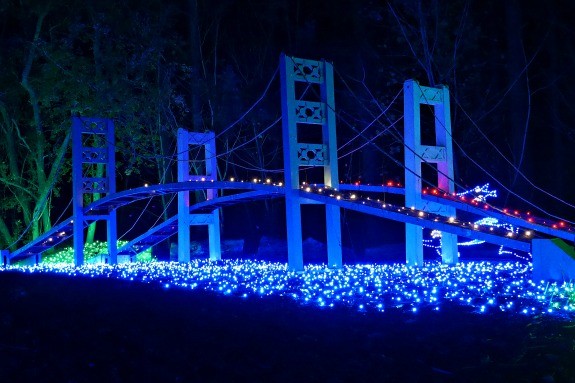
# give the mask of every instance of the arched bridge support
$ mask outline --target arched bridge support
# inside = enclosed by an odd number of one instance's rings
[[[422,198],[422,162],[437,164],[437,188],[449,193],[455,192],[454,185],[453,156],[450,112],[449,89],[445,86],[438,88],[424,87],[414,80],[409,80],[404,83],[404,148],[405,170],[405,202],[406,206],[450,217],[455,217],[456,210],[452,207],[431,202],[425,202]],[[406,223],[406,261],[408,265],[423,265],[423,230],[421,226]],[[433,106],[435,139],[435,146],[423,145],[421,135],[421,105],[428,105]],[[456,264],[458,260],[457,235],[442,232],[442,261],[446,264]]]

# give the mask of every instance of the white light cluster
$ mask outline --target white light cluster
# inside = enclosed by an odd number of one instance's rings
[[[497,190],[489,190],[489,182],[481,186],[476,186],[469,190],[456,194],[459,198],[468,195],[472,195],[473,197],[472,202],[485,202],[488,198],[493,197],[497,197]]]
[[[473,308],[478,314],[497,310],[519,314],[540,315],[556,315],[571,319],[575,318],[575,285],[571,283],[555,284],[531,281],[531,269],[529,265],[516,262],[466,262],[451,266],[428,262],[422,267],[411,267],[401,264],[362,264],[345,266],[339,270],[328,269],[325,265],[309,265],[303,273],[289,272],[286,264],[247,260],[227,260],[215,262],[197,259],[187,264],[170,262],[132,263],[116,265],[85,265],[79,268],[66,264],[43,264],[31,267],[9,267],[0,269],[28,273],[52,273],[95,278],[111,278],[157,284],[166,288],[176,288],[211,291],[243,298],[251,297],[276,296],[289,297],[303,304],[324,307],[347,306],[363,311],[383,312],[390,309],[417,312],[423,310],[440,310],[443,304],[454,303]]]
[[[300,188],[305,191],[320,194],[334,198],[338,200],[343,200],[357,202],[361,204],[410,216],[433,221],[445,223],[466,229],[470,229],[500,236],[506,236],[514,238],[528,238],[531,234],[530,230],[521,232],[517,229],[509,230],[510,225],[494,225],[489,227],[472,222],[468,221],[460,220],[455,217],[448,217],[416,209],[413,207],[407,207],[384,202],[379,199],[363,198],[357,194],[341,192],[334,188],[329,187],[319,188],[317,184],[304,184]],[[425,245],[440,249],[441,245],[437,247],[428,241]]]
[[[499,223],[498,219],[491,217],[486,217],[478,220],[473,223],[473,228],[483,227],[487,228],[491,231],[497,230],[506,232],[509,237],[515,237],[519,235],[519,229],[508,223]],[[497,197],[497,190],[489,190],[489,182],[481,186],[477,186],[469,190],[455,194],[459,197],[463,197],[469,194],[474,195],[473,202],[486,202],[487,198]],[[431,239],[424,239],[422,245],[435,249],[436,253],[441,257],[441,231],[437,230],[433,230],[430,235]],[[531,253],[525,254],[505,249],[503,245],[498,248],[498,255],[511,255],[527,261],[532,261]],[[482,240],[473,239],[468,241],[458,242],[458,246],[464,247],[478,245],[486,242]],[[525,237],[529,237],[533,234],[529,231],[524,232]]]

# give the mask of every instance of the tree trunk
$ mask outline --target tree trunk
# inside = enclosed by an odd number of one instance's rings
[[[94,33],[92,46],[95,75],[96,84],[96,89],[100,89],[101,93],[103,79],[102,72],[102,67],[101,38],[101,27],[97,16],[94,16],[92,21]],[[95,235],[97,227],[97,222],[93,222],[88,227],[85,242],[85,244],[90,244],[94,242]],[[104,176],[104,164],[96,164],[96,172],[94,176],[99,178]],[[101,193],[93,193],[90,198],[93,203],[101,198]]]
[[[65,154],[67,151],[71,135],[69,131],[60,146],[56,151],[56,155],[49,174],[44,186],[39,190],[34,210],[34,217],[42,217],[42,226],[43,232],[47,231],[51,229],[50,206],[49,198],[55,184],[60,173],[62,163],[63,163]]]
[[[422,2],[420,1],[417,6],[418,7],[419,27],[420,38],[422,43],[423,55],[422,59],[420,60],[423,64],[427,77],[429,86],[434,87],[436,86],[436,82],[434,72],[434,63],[433,52],[431,46],[436,44],[430,44],[429,29],[426,17],[426,13],[424,12]],[[428,12],[430,13],[437,14],[438,10],[438,5],[436,0],[433,0],[431,8],[433,10]]]
[[[560,117],[561,111],[561,96],[557,84],[552,84],[550,91],[551,92],[547,112],[551,117],[550,121],[551,125],[544,134],[552,134],[552,160],[546,166],[555,175],[551,178],[552,186],[552,192],[561,197],[568,197],[565,191],[570,189],[565,186],[571,184],[566,180],[571,180],[573,177],[566,177],[565,167],[557,165],[566,162],[567,157],[572,157],[567,155],[565,141],[563,131],[564,127]],[[550,7],[550,23],[555,27],[551,29],[548,40],[550,55],[550,69],[551,77],[548,82],[554,81],[556,76],[561,72],[562,68],[561,64],[558,59],[561,56],[559,52],[558,43],[560,40],[560,33],[557,29],[557,25],[558,18],[554,7]]]
[[[166,159],[170,155],[168,146],[166,142],[167,138],[161,123],[161,117],[159,114],[157,117],[157,134],[159,138],[159,146],[156,150],[160,152],[160,156],[157,160],[159,183],[168,183],[172,182],[172,178]],[[170,217],[170,212],[168,211],[171,198],[163,194],[161,198],[162,210],[162,214],[165,221]]]
[[[192,131],[200,132],[204,131],[204,127],[202,115],[202,100],[203,102],[202,92],[205,91],[205,84],[204,79],[201,75],[200,68],[202,68],[202,61],[199,18],[198,11],[198,4],[197,0],[189,0],[190,18],[189,23],[190,39],[191,79],[191,101],[192,125]],[[204,193],[198,190],[194,192],[196,203],[204,199]]]
[[[7,245],[8,245],[12,244],[13,240],[13,238],[7,225],[6,224],[4,219],[0,217],[0,236],[3,242]]]
[[[35,131],[33,151],[33,160],[35,171],[36,179],[39,191],[47,189],[45,169],[45,142],[41,116],[40,111],[40,104],[35,90],[29,82],[29,76],[36,54],[36,46],[39,42],[39,38],[47,11],[43,11],[38,17],[35,29],[33,41],[31,44],[22,73],[21,84],[28,94],[33,113],[33,120]],[[35,215],[31,217],[32,221],[32,234],[33,238],[39,237],[40,231],[40,222],[38,218],[45,213],[43,209],[41,212],[35,211]],[[36,198],[36,207],[42,202]]]
[[[203,125],[201,109],[202,105],[202,100],[201,96],[203,80],[200,74],[201,62],[201,43],[199,33],[199,21],[197,0],[189,0],[190,19],[189,22],[190,42],[191,80],[191,102],[192,124],[192,130],[200,132],[203,130]]]
[[[13,122],[9,119],[6,111],[2,108],[2,112],[4,123],[4,135],[6,142],[5,148],[8,159],[8,163],[10,171],[9,179],[3,179],[2,182],[12,189],[14,194],[18,201],[22,211],[25,224],[28,225],[32,219],[33,216],[31,206],[31,202],[34,196],[21,177],[22,171],[20,168],[21,165],[16,151],[17,143],[16,145],[15,130],[19,128],[13,125]]]
[[[507,73],[508,83],[512,83],[518,76],[520,77],[513,86],[508,94],[509,100],[508,104],[509,109],[508,114],[508,120],[506,124],[509,128],[511,134],[509,144],[513,162],[516,167],[521,167],[524,154],[524,147],[523,143],[526,132],[526,125],[527,121],[526,117],[528,110],[527,102],[528,98],[525,74],[522,74],[526,64],[523,50],[522,35],[522,16],[520,12],[520,7],[517,0],[510,0],[505,2],[506,37],[507,49],[506,55],[507,59],[506,69]],[[517,172],[513,171],[510,177],[511,189],[516,190],[521,187],[521,183],[517,183]],[[524,167],[520,170],[525,173]]]

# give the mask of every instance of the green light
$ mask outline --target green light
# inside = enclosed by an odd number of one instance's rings
[[[74,248],[70,246],[62,249],[52,254],[45,255],[42,259],[42,263],[52,264],[61,263],[70,264],[74,263]],[[106,242],[96,241],[90,244],[85,244],[84,251],[85,259],[88,263],[92,259],[101,254],[108,254]],[[150,262],[155,260],[151,253],[151,247],[136,256],[136,262]],[[118,241],[118,247],[121,247],[129,241]]]

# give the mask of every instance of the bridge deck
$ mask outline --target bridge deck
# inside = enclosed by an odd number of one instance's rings
[[[178,227],[178,217],[176,215],[171,217],[160,225],[156,226],[118,249],[118,255],[135,255],[167,239],[177,233]],[[243,202],[249,202],[264,199],[280,197],[283,193],[265,190],[256,190],[217,198],[212,200],[208,200],[195,204],[190,207],[190,213],[197,213],[199,214],[210,213],[215,209]]]
[[[514,238],[510,238],[506,230],[492,230],[479,227],[475,228],[471,225],[457,221],[449,222],[448,218],[434,214],[418,210],[404,207],[367,201],[339,199],[323,194],[319,194],[312,192],[299,191],[301,197],[323,203],[337,205],[346,209],[352,210],[388,219],[412,224],[431,229],[435,229],[468,238],[473,238],[519,250],[528,252],[531,248],[530,238],[520,237]]]
[[[35,239],[10,254],[9,257],[10,261],[34,256],[42,253],[58,245],[73,235],[73,219],[70,217]]]
[[[283,187],[272,185],[258,183],[242,182],[220,181],[188,181],[186,182],[179,182],[146,186],[127,190],[107,196],[91,204],[85,208],[86,219],[90,220],[90,215],[97,216],[112,209],[115,209],[142,199],[185,191],[204,190],[210,189],[227,190],[259,190],[266,191],[271,194],[275,193],[279,193],[283,194]]]
[[[85,214],[85,228],[89,223],[103,219],[101,217],[109,211],[143,199],[185,191],[213,189],[232,190],[252,190],[258,193],[251,193],[241,198],[242,193],[218,198],[211,203],[205,204],[199,204],[194,207],[199,214],[202,208],[207,210],[210,204],[215,206],[212,210],[230,203],[235,200],[239,202],[245,202],[251,199],[268,198],[267,196],[276,196],[283,195],[283,188],[278,186],[263,184],[244,182],[208,181],[189,181],[176,183],[154,185],[141,187],[127,190],[106,196],[84,208]],[[9,254],[8,257],[11,262],[16,260],[35,256],[55,247],[73,235],[73,217],[70,217],[25,245]]]
[[[444,196],[429,194],[421,194],[424,200],[454,207],[459,211],[466,212],[480,216],[496,218],[501,223],[506,223],[521,228],[532,230],[536,232],[563,239],[573,242],[575,239],[575,232],[572,227],[556,228],[537,223],[545,220],[532,216],[533,222],[498,210],[493,208],[486,209],[450,196]],[[347,191],[360,191],[374,193],[385,193],[405,195],[405,188],[374,185],[358,185],[340,184],[338,190]]]
[[[207,213],[224,206],[266,198],[273,198],[284,195],[285,191],[283,187],[261,183],[218,181],[189,181],[167,184],[161,184],[127,190],[107,196],[85,207],[85,224],[101,219],[103,214],[139,200],[184,191],[213,189],[226,190],[247,190],[249,191],[221,197],[193,205],[190,210],[197,213]],[[498,244],[522,251],[530,251],[530,238],[510,238],[508,232],[479,228],[457,222],[448,222],[445,217],[407,208],[402,206],[386,206],[354,200],[338,199],[319,193],[299,191],[301,198],[322,203],[333,204],[349,209],[372,215],[456,234],[463,237],[483,240],[490,243]],[[456,199],[427,194],[422,197],[429,201],[451,206],[459,210],[485,217],[497,218],[501,222],[571,241],[575,240],[575,234],[571,228],[563,230],[546,226],[491,209],[486,210],[468,203]],[[39,254],[61,243],[72,235],[73,219],[69,218],[34,240],[9,255],[10,261]],[[136,254],[164,240],[177,232],[177,217],[171,217],[169,220],[151,229],[119,249],[119,254]],[[398,187],[386,186],[346,185],[342,184],[338,186],[340,191],[357,191],[405,195],[405,189]]]

